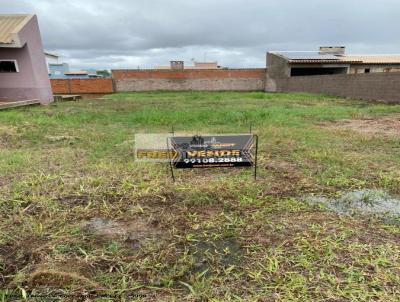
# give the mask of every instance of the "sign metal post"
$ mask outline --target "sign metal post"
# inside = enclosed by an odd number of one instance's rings
[[[171,156],[170,152],[171,154],[170,148],[169,139],[167,136],[166,140],[167,146],[167,151],[169,162],[169,163],[171,174],[173,181],[174,183],[175,181],[175,176],[174,174],[172,161]]]
[[[258,153],[258,135],[253,135],[254,138],[255,136],[255,154],[254,171],[254,180],[257,180],[257,169]]]

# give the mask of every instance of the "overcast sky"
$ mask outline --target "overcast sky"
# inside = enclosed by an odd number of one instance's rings
[[[186,64],[191,64],[192,58],[198,61],[209,60],[218,61],[220,65],[230,67],[264,67],[266,50],[315,50],[321,45],[346,45],[348,53],[400,53],[400,0],[336,0],[332,1],[310,0],[106,0],[0,0],[0,13],[34,13],[38,15],[45,50],[62,55],[63,59],[75,68],[149,68],[158,65],[168,65],[171,59],[184,60]]]

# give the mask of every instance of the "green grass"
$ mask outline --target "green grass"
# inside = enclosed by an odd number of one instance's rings
[[[350,130],[336,130],[326,125],[344,119],[378,118],[400,114],[400,105],[379,104],[303,93],[289,94],[218,92],[156,92],[115,94],[98,99],[0,111],[0,284],[0,298],[7,302],[6,291],[62,294],[79,295],[85,290],[101,295],[139,294],[148,297],[137,300],[151,301],[397,301],[400,294],[400,227],[369,216],[350,217],[341,216],[302,201],[303,196],[310,193],[331,195],[337,192],[357,189],[378,188],[393,194],[400,194],[400,137],[366,136]],[[170,132],[172,125],[176,131],[200,133],[247,133],[250,124],[260,138],[259,178],[253,182],[251,170],[210,170],[176,171],[177,182],[172,184],[166,164],[134,163],[132,142],[136,132]],[[127,228],[129,233],[101,234],[85,226],[94,218],[101,218],[115,224],[114,230]],[[95,301],[117,301],[104,298]]]

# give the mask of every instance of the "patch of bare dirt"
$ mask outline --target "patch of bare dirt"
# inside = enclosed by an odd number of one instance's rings
[[[269,195],[281,197],[289,196],[293,196],[297,195],[299,190],[308,191],[312,190],[315,185],[312,181],[303,174],[300,169],[296,164],[290,162],[278,160],[269,160],[267,164],[265,165],[265,169],[271,171],[275,177],[271,181],[270,187],[265,191],[264,190],[264,195]]]
[[[327,128],[338,130],[350,130],[362,135],[369,137],[400,138],[400,115],[391,115],[385,117],[379,118],[344,120],[339,121],[331,123],[327,123],[320,125]]]
[[[56,142],[66,141],[71,144],[77,139],[76,137],[67,135],[60,135],[58,136],[45,136],[45,137],[48,141],[53,143]]]
[[[101,100],[104,96],[105,98],[106,94],[83,94],[85,95],[81,95],[83,101],[84,100]]]
[[[0,145],[1,147],[5,147],[11,143],[13,139],[18,138],[19,134],[18,136],[17,130],[15,127],[1,126],[0,124]]]
[[[25,268],[40,262],[44,252],[43,249],[43,242],[36,241],[34,242],[26,238],[21,238],[21,240],[17,240],[4,244],[0,245],[0,287],[8,284],[13,279],[13,275]]]
[[[301,173],[299,172],[298,167],[294,164],[286,161],[274,160],[269,160],[267,164],[265,165],[265,169],[273,171],[278,173],[283,177],[290,179],[297,179],[301,177]]]
[[[34,288],[43,287],[47,288],[49,287],[58,289],[68,287],[75,287],[79,289],[88,289],[99,291],[105,291],[100,285],[81,275],[74,273],[66,272],[62,271],[48,270],[39,270],[32,273],[28,281],[29,287]]]

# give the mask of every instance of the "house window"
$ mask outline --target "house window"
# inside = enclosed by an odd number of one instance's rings
[[[0,72],[5,72],[12,73],[19,72],[18,67],[16,60],[0,60]]]
[[[365,71],[365,73],[370,73],[370,68],[366,68]]]

